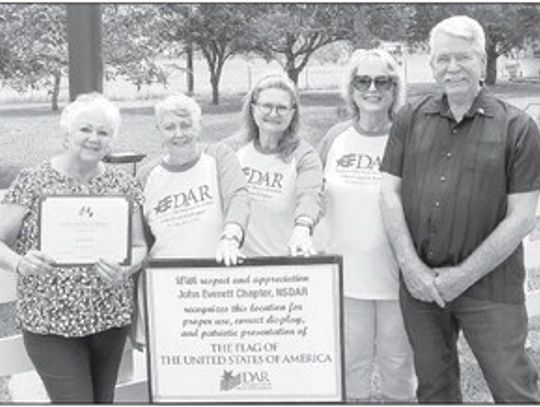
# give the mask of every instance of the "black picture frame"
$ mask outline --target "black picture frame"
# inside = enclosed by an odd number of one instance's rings
[[[46,247],[44,247],[44,233],[52,233],[44,225],[45,216],[49,216],[47,212],[53,208],[45,210],[44,205],[53,201],[72,201],[72,204],[78,207],[85,208],[89,208],[89,201],[95,200],[102,201],[120,201],[125,205],[121,212],[117,211],[119,205],[116,205],[115,210],[111,219],[116,222],[123,222],[126,226],[125,234],[122,237],[122,258],[117,259],[120,265],[127,265],[131,264],[132,228],[132,223],[133,205],[131,199],[122,195],[80,195],[71,194],[67,195],[49,195],[41,197],[39,203],[38,223],[39,227],[38,244],[38,249],[46,252],[54,258],[54,254],[48,253]],[[95,261],[80,261],[74,260],[72,261],[57,261],[54,266],[65,267],[73,267],[90,265],[95,263]],[[55,236],[55,244],[62,245],[66,240],[66,236]],[[105,257],[97,253],[97,257]],[[110,244],[110,240],[107,240],[106,244]]]
[[[331,404],[339,404],[345,401],[342,276],[342,256],[314,256],[310,257],[263,257],[246,259],[242,264],[232,267],[225,267],[210,259],[157,259],[150,261],[143,273],[146,332],[146,349],[148,376],[148,394],[151,403],[168,404]],[[328,280],[328,285],[315,282],[289,289],[292,294],[309,292],[312,284],[317,284],[317,289],[327,293],[325,297],[305,299],[303,306],[308,305],[306,312],[318,314],[305,318],[311,322],[317,317],[332,314],[332,319],[323,321],[324,328],[319,327],[307,343],[324,342],[319,335],[329,335],[333,345],[331,358],[333,371],[329,373],[335,381],[335,386],[328,384],[330,394],[322,394],[326,382],[318,386],[310,380],[307,384],[308,392],[300,394],[272,394],[272,390],[261,389],[260,394],[248,387],[248,395],[241,393],[242,387],[252,383],[242,383],[244,372],[252,376],[253,372],[240,370],[254,367],[252,365],[216,364],[215,371],[223,371],[218,392],[215,374],[212,378],[215,387],[207,394],[193,394],[194,382],[200,382],[193,376],[198,369],[175,364],[175,372],[161,375],[161,371],[170,367],[168,362],[165,367],[160,365],[159,356],[163,365],[164,356],[169,363],[169,356],[158,354],[162,349],[161,344],[173,338],[173,346],[185,351],[203,344],[204,340],[197,337],[190,341],[162,331],[164,326],[170,328],[165,312],[173,313],[174,317],[186,314],[185,310],[201,302],[201,297],[189,297],[186,292],[184,297],[172,298],[179,281],[185,281],[188,274],[199,275],[198,284],[213,275],[230,283],[222,285],[234,286],[234,281],[246,281],[246,275],[250,275],[250,283],[256,284],[257,276],[283,276],[292,269],[298,275],[314,279],[312,273],[318,272],[317,279]],[[216,357],[237,360],[244,349],[233,337],[233,342],[224,342],[223,348],[219,348],[220,340],[201,350],[207,352],[212,348]],[[289,375],[297,380],[288,382],[292,386],[298,386],[306,377],[306,372],[317,375],[315,361],[312,365],[299,368],[297,374]],[[164,394],[160,389],[162,382],[167,380],[179,389],[179,395]],[[267,371],[267,381],[281,369],[268,373],[268,364],[256,370],[261,375]],[[230,343],[236,347],[232,355],[215,351],[225,349]],[[240,292],[228,287],[223,292],[233,291],[235,300],[243,301],[238,296]],[[232,306],[220,320],[231,321]],[[286,356],[267,353],[274,359],[288,360]],[[166,319],[166,324],[155,323],[159,316]],[[281,297],[270,297],[271,301],[281,304]],[[272,287],[272,294],[277,296],[279,287]],[[236,393],[225,391],[236,385]],[[215,304],[225,304],[220,298],[216,298]],[[193,360],[203,360],[201,356],[195,356]],[[296,368],[290,364],[282,369]],[[327,375],[329,369],[320,369]],[[224,381],[229,388],[223,389]],[[180,320],[174,319],[176,325]]]

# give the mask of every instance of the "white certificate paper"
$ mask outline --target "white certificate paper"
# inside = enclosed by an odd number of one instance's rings
[[[122,264],[129,264],[131,260],[130,244],[131,240],[131,203],[125,196],[50,196],[42,198],[40,205],[39,249],[54,259],[57,265],[69,266],[93,264],[100,258],[112,260]]]

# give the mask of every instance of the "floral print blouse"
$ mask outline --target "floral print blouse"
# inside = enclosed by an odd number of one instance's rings
[[[56,267],[53,272],[37,275],[19,276],[17,286],[17,321],[20,328],[38,334],[52,334],[67,337],[79,337],[130,324],[134,303],[134,287],[131,279],[120,285],[111,287],[99,277],[94,266]],[[124,195],[131,199],[135,207],[142,207],[142,191],[137,181],[125,171],[109,167],[101,174],[93,177],[86,185],[55,170],[48,161],[34,168],[21,170],[2,199],[2,203],[15,204],[28,208],[19,235],[14,243],[13,250],[22,255],[32,249],[37,249],[39,232],[39,203],[42,196],[52,195]]]

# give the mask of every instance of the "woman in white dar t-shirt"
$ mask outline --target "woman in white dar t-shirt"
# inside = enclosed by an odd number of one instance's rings
[[[243,255],[240,250],[249,213],[249,197],[246,187],[246,178],[233,151],[222,143],[204,146],[199,143],[201,127],[201,108],[193,99],[183,94],[175,94],[156,104],[155,112],[159,134],[166,153],[145,166],[139,171],[139,178],[144,188],[144,212],[146,238],[149,248],[148,258],[215,258],[226,265],[235,265]],[[135,343],[144,343],[142,327],[144,321],[139,314]]]
[[[398,108],[402,106],[404,97],[404,85],[401,78],[399,65],[389,53],[383,50],[357,50],[351,57],[344,83],[343,95],[352,113],[352,119],[331,128],[321,142],[319,148],[324,167],[326,215],[322,223],[328,231],[326,251],[343,255],[344,261],[344,290],[346,377],[347,398],[354,402],[373,402],[371,384],[373,364],[375,360],[379,368],[382,398],[388,402],[409,402],[414,400],[414,375],[412,354],[404,326],[398,300],[398,267],[389,242],[386,237],[379,207],[379,195],[381,176],[379,169],[392,119]]]
[[[244,237],[244,231],[249,211],[249,197],[247,193],[245,178],[238,161],[231,149],[223,144],[214,144],[205,146],[199,145],[199,136],[201,129],[201,109],[193,99],[183,94],[175,94],[156,104],[155,109],[157,125],[166,154],[143,167],[139,173],[139,178],[144,188],[144,215],[148,230],[150,247],[149,258],[181,258],[214,257],[227,265],[236,264],[240,255],[239,247]]]
[[[307,142],[299,138],[298,131],[300,122],[299,97],[294,83],[284,75],[272,74],[261,78],[247,95],[242,110],[242,131],[226,140],[235,150],[243,170],[246,175],[249,194],[251,199],[251,210],[245,238],[244,252],[248,257],[263,256],[311,255],[317,253],[310,236],[321,215],[322,187],[322,164],[315,149]]]

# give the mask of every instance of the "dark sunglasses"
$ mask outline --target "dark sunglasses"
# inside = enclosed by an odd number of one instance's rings
[[[375,87],[378,91],[386,91],[392,88],[395,83],[395,81],[392,77],[384,75],[373,77],[366,75],[355,75],[352,81],[352,85],[356,90],[361,91],[366,91],[370,88],[372,83],[374,83]]]

